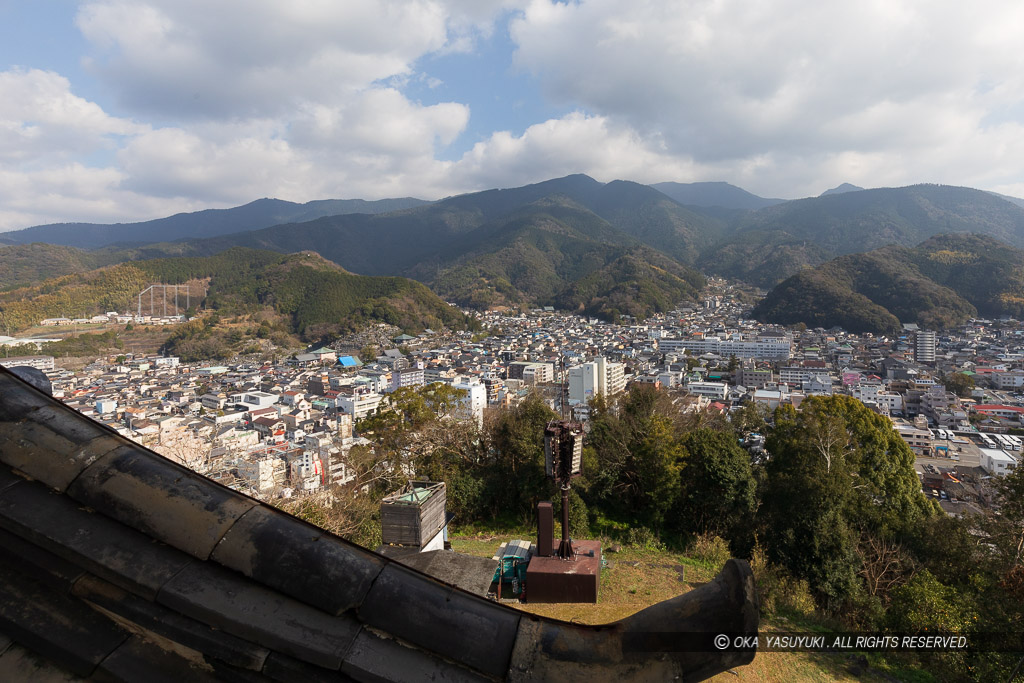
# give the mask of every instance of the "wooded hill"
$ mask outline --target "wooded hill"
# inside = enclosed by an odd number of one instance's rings
[[[986,235],[936,235],[913,248],[889,246],[863,253],[840,257],[816,268],[804,270],[777,285],[753,311],[758,320],[783,324],[804,323],[813,327],[841,326],[850,331],[889,334],[897,332],[903,323],[915,322],[934,330],[961,323],[974,316],[1024,315],[1024,252]]]
[[[183,257],[137,261],[48,280],[34,286],[11,290],[0,294],[0,315],[13,332],[35,324],[45,317],[88,316],[110,310],[123,311],[134,307],[136,295],[151,282],[172,284],[208,279],[208,293],[203,304],[208,308],[235,311],[255,311],[266,306],[289,318],[294,332],[311,341],[352,330],[369,321],[388,322],[413,333],[428,327],[466,329],[474,323],[419,283],[402,277],[375,277],[354,275],[314,253],[283,254],[235,247],[210,257]]]
[[[726,239],[707,252],[703,265],[707,271],[734,277],[765,287],[770,287],[807,266],[814,266],[836,256],[862,252],[892,244],[913,246],[934,235],[950,233],[975,233],[988,235],[1017,247],[1024,247],[1024,209],[993,194],[968,188],[934,185],[916,185],[908,187],[856,191],[788,202],[738,217]]]

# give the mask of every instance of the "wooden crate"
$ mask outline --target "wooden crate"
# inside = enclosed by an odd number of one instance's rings
[[[389,495],[382,500],[381,509],[382,543],[387,544],[422,547],[444,527],[446,515],[446,491],[444,482],[417,481],[409,483],[402,491]]]

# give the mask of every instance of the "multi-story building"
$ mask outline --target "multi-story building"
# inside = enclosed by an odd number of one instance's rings
[[[932,433],[927,429],[901,421],[894,423],[894,428],[900,436],[907,444],[914,453],[919,456],[927,456],[931,455],[932,449]]]
[[[232,403],[249,411],[258,410],[272,406],[278,401],[279,395],[258,391],[253,391],[230,396],[228,403]]]
[[[734,375],[734,381],[739,385],[750,388],[763,388],[766,384],[774,381],[774,374],[772,370],[768,368],[756,368],[742,367],[737,369]]]
[[[688,392],[693,395],[706,397],[710,399],[721,400],[725,400],[728,390],[728,385],[720,382],[691,382],[684,386]]]
[[[936,355],[936,333],[932,331],[919,330],[914,333],[914,358],[919,363],[934,363]]]
[[[809,381],[815,373],[815,369],[796,366],[784,367],[780,369],[779,378],[780,383],[792,386],[802,386],[804,382]]]
[[[571,368],[568,372],[568,397],[570,405],[584,404],[598,395],[608,397],[616,394],[624,390],[625,386],[624,366],[619,363],[609,363],[605,357],[598,357],[591,361]]]
[[[476,378],[463,378],[452,384],[453,388],[465,391],[466,395],[462,400],[462,406],[460,413],[465,417],[474,420],[479,428],[483,428],[483,415],[487,402],[487,387]]]
[[[554,378],[553,366],[549,363],[544,363],[524,361],[513,361],[508,364],[507,375],[509,379],[516,379],[536,383],[551,382]]]
[[[659,350],[666,352],[680,352],[685,350],[695,355],[711,353],[724,357],[734,356],[739,359],[771,359],[788,360],[792,355],[792,337],[781,333],[765,332],[753,338],[724,338],[716,337],[681,339],[661,339],[658,343]]]
[[[902,393],[886,391],[884,386],[879,383],[867,382],[850,386],[850,392],[852,396],[867,405],[873,405],[877,407],[879,412],[885,415],[890,415],[895,412],[903,412],[905,407]]]
[[[55,370],[55,360],[53,356],[20,356],[18,357],[12,357],[0,358],[0,366],[11,368],[21,366],[26,366],[45,371]]]
[[[380,394],[367,392],[350,395],[339,395],[336,401],[339,408],[352,417],[356,421],[376,412],[382,399]]]
[[[392,370],[389,391],[395,391],[401,388],[412,387],[420,387],[425,385],[425,375],[423,369],[413,368],[406,368]]]
[[[991,475],[996,476],[1004,476],[1012,472],[1017,466],[1017,460],[1014,456],[999,449],[980,448],[981,455],[980,460],[980,464],[982,468]]]
[[[1007,390],[1016,391],[1024,387],[1024,371],[1016,370],[1007,372],[994,372],[986,374],[993,387],[1000,390]]]

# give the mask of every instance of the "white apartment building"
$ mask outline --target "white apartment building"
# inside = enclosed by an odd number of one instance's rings
[[[262,493],[267,493],[284,483],[286,475],[286,464],[283,459],[274,455],[267,455],[241,459],[237,463],[237,474],[251,488]]]
[[[923,456],[927,456],[931,455],[932,436],[930,431],[904,422],[899,422],[894,424],[894,428],[903,440],[916,455]]]
[[[884,386],[876,383],[863,383],[850,387],[850,392],[853,397],[865,404],[875,404],[884,412],[890,414],[895,411],[904,411],[904,403],[902,394],[885,391]]]
[[[242,407],[249,411],[262,409],[272,406],[277,403],[279,396],[274,394],[260,391],[253,391],[233,395],[229,398],[229,402]]]
[[[716,400],[725,400],[728,392],[728,385],[720,382],[691,382],[684,387],[691,395],[701,396]]]
[[[922,363],[934,363],[936,355],[936,333],[933,331],[917,330],[914,335],[914,357],[917,362]]]
[[[996,389],[1003,390],[1018,390],[1024,386],[1024,372],[1019,371],[999,372],[995,372],[985,375]]]
[[[336,400],[338,407],[346,413],[352,416],[353,420],[359,420],[371,414],[376,412],[383,397],[379,394],[375,393],[361,393],[361,394],[349,396],[340,395]]]
[[[391,382],[388,391],[392,392],[401,388],[412,387],[422,387],[425,383],[425,373],[423,369],[418,368],[394,369],[391,374]]]
[[[12,357],[0,358],[0,366],[11,368],[21,366],[26,366],[38,369],[44,371],[55,370],[55,360],[53,356],[21,356],[19,357]]]
[[[464,378],[451,384],[453,388],[468,392],[462,400],[462,416],[471,419],[482,429],[484,410],[487,404],[487,387],[476,378]]]
[[[779,382],[787,385],[802,386],[804,382],[809,381],[816,373],[821,372],[821,368],[807,368],[799,366],[785,367],[780,369],[779,378]]]
[[[666,352],[679,352],[686,350],[695,355],[711,353],[724,357],[734,356],[739,359],[775,359],[788,360],[792,355],[792,337],[788,335],[768,333],[764,333],[753,338],[730,338],[724,339],[716,336],[702,339],[660,339],[659,350]]]
[[[570,405],[578,405],[585,404],[598,395],[611,396],[623,391],[625,387],[624,366],[619,363],[609,363],[605,357],[598,357],[591,361],[571,368],[568,372],[568,399]]]

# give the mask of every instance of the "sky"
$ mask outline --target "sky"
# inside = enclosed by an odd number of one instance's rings
[[[299,202],[329,198],[441,197],[496,187],[511,187],[582,172],[600,181],[674,182],[727,181],[764,197],[810,197],[846,181],[866,188],[927,182],[964,185],[1024,198],[1024,4],[1014,0],[860,0],[569,0],[0,0],[0,231],[53,222],[128,222],[272,197]]]

